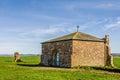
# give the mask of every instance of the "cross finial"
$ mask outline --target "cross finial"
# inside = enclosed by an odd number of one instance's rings
[[[79,26],[77,26],[77,32],[79,32]]]

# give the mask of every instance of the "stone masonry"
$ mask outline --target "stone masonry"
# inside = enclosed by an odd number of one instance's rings
[[[74,33],[60,37],[47,41],[42,43],[42,50],[41,61],[41,65],[52,66],[62,67],[66,67],[83,66],[113,66],[112,62],[112,57],[110,53],[109,38],[108,34],[107,36],[106,34],[105,38],[99,39],[101,38],[97,38],[93,36],[83,33],[79,32],[78,32],[76,32]]]
[[[42,44],[42,53],[44,53],[44,55],[42,55],[42,59],[41,64],[47,65],[56,66],[55,56],[57,52],[58,53],[60,54],[59,58],[60,56],[59,65],[61,67],[70,67],[71,65],[71,61],[72,47],[72,41],[62,41],[62,42],[48,43]]]
[[[105,46],[104,48],[104,42],[98,42],[84,41],[73,40],[72,57],[71,55],[72,61],[71,59],[72,62],[71,63],[72,65],[70,66],[79,66],[77,65],[82,66],[105,66],[105,57],[104,50]]]

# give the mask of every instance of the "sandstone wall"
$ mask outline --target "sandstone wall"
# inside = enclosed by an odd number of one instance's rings
[[[73,52],[71,58],[72,61],[70,62],[72,63],[71,67],[80,65],[81,66],[104,66],[105,64],[105,59],[104,48],[105,50],[104,46],[104,42],[95,42],[85,41],[81,41],[73,40],[73,46],[72,50]]]
[[[47,43],[43,43],[42,46],[42,56],[41,63],[44,65],[50,65],[55,66],[55,54],[58,53],[60,54],[60,60],[59,64],[60,62],[60,67],[70,67],[71,65],[71,61],[72,47],[72,41],[61,41],[59,42]]]

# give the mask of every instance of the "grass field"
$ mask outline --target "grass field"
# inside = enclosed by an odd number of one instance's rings
[[[115,66],[120,68],[120,57],[114,57],[114,58],[113,62]]]
[[[1,56],[0,59],[0,80],[120,80],[120,75],[116,70],[120,70],[120,58],[118,57],[114,58],[114,63],[116,67],[118,67],[117,69],[115,68],[111,68],[113,69],[109,68],[109,69],[107,68],[108,70],[105,70],[106,68],[98,68],[98,70],[91,68],[93,69],[79,69],[76,71],[60,70],[52,70],[40,69],[36,69],[36,66],[37,68],[40,60],[40,57],[38,56],[24,56],[21,58],[25,61],[24,62],[18,63],[13,62],[14,58],[9,56]],[[112,69],[114,72],[111,72]],[[113,70],[115,69],[115,71]]]

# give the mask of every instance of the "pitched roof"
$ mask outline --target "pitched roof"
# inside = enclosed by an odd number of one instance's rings
[[[47,43],[60,41],[69,40],[78,40],[87,41],[91,41],[104,42],[104,40],[100,38],[98,38],[88,34],[80,32],[77,32],[73,33],[63,36],[56,38],[43,42],[41,43]]]

